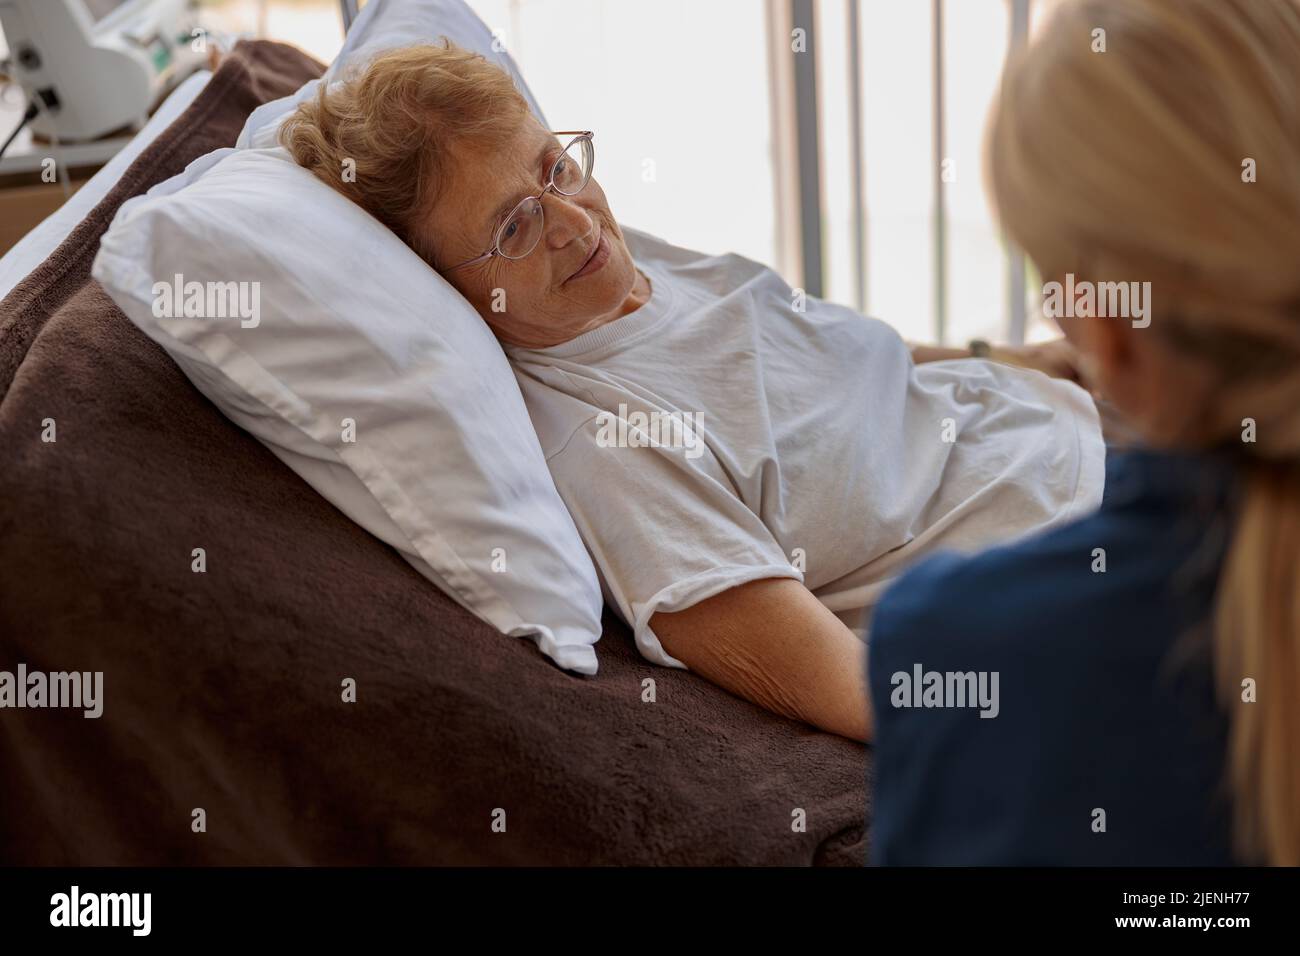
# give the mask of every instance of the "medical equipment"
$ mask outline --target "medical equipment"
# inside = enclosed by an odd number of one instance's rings
[[[30,123],[35,134],[57,141],[89,141],[121,128],[141,124],[151,108],[182,79],[206,61],[206,35],[197,26],[190,0],[0,0],[0,19],[10,51],[12,75],[39,111]]]

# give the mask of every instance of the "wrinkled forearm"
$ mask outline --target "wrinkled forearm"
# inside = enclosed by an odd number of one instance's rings
[[[870,738],[870,707],[865,681],[865,646],[799,582],[792,579],[766,579],[734,588],[678,613],[654,615],[649,624],[667,652],[707,680],[771,711],[862,742]]]

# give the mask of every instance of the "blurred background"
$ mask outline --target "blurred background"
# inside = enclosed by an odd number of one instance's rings
[[[592,128],[598,149],[597,174],[619,219],[680,245],[715,253],[734,251],[772,266],[796,287],[887,320],[910,339],[962,344],[974,336],[1007,341],[1037,340],[1054,334],[1025,302],[1034,281],[1018,253],[1005,247],[987,206],[981,166],[983,131],[1005,56],[1029,37],[1051,0],[467,0],[515,59],[554,129]],[[342,45],[347,4],[334,0],[198,0],[200,21],[217,35],[266,37],[290,42],[328,63]]]

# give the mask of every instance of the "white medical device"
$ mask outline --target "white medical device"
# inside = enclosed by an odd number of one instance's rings
[[[61,141],[89,141],[121,128],[140,124],[154,105],[182,79],[206,61],[206,37],[197,32],[191,0],[0,0],[0,21],[10,53],[12,76],[41,109],[30,125],[35,134]]]

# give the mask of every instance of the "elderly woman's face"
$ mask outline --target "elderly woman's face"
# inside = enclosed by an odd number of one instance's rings
[[[437,263],[448,280],[472,303],[503,343],[535,349],[559,344],[619,317],[636,306],[630,299],[637,275],[621,232],[594,177],[577,195],[565,197],[550,190],[541,200],[545,226],[535,248],[520,260],[494,256],[458,269],[449,269],[492,248],[496,229],[515,202],[541,192],[553,164],[566,145],[540,125],[530,113],[510,141],[491,149],[464,144],[454,149],[442,194],[428,224]]]

